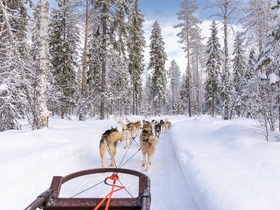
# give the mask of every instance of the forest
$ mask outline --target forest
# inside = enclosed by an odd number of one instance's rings
[[[215,117],[220,115],[225,120],[241,117],[256,118],[266,134],[269,131],[279,131],[280,104],[279,77],[279,56],[280,22],[279,13],[280,1],[264,0],[250,0],[245,4],[237,0],[208,0],[205,5],[200,5],[194,0],[182,0],[180,9],[176,14],[179,23],[173,27],[181,30],[177,35],[184,51],[187,64],[186,69],[180,69],[175,59],[170,62],[170,66],[166,67],[168,58],[160,24],[155,20],[152,26],[148,47],[144,36],[145,32],[143,28],[145,17],[141,12],[138,0],[56,0],[57,7],[50,8],[49,0],[0,0],[0,132],[20,128],[19,119],[27,119],[33,130],[48,127],[48,118],[55,115],[69,120],[73,114],[81,121],[91,118],[105,119],[110,115],[123,116],[129,114],[147,116],[182,115],[191,116],[205,114]],[[209,37],[202,37],[201,25],[204,20],[197,17],[197,11],[202,6],[215,12],[208,19],[212,21]],[[234,33],[233,53],[229,53],[229,33]],[[149,48],[149,61],[145,66],[144,53],[145,48]],[[241,25],[242,31],[233,31],[233,24]],[[217,35],[222,33],[222,39]]]

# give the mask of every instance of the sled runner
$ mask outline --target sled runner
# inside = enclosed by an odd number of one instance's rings
[[[102,210],[106,209],[115,210],[149,210],[151,202],[150,187],[150,181],[149,177],[144,174],[137,171],[127,169],[119,168],[100,168],[96,169],[92,169],[81,171],[76,172],[63,177],[61,176],[54,176],[52,180],[51,187],[36,198],[25,210],[34,210],[38,208],[45,210]],[[60,193],[62,185],[70,180],[87,175],[96,174],[108,173],[109,172],[114,174],[105,178],[104,183],[107,185],[111,186],[111,191],[108,195],[103,198],[74,198],[72,197],[68,198],[60,197]],[[118,183],[118,179],[122,174],[126,174],[134,176],[139,179],[138,188],[138,197],[118,198],[112,197],[112,194],[117,191],[121,190],[125,187]]]

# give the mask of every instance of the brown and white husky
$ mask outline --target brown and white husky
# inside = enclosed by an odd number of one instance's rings
[[[153,135],[152,128],[149,128],[149,126],[145,127],[148,128],[144,130],[145,126],[144,125],[141,133],[140,136],[140,143],[141,151],[143,156],[142,165],[144,167],[144,171],[148,171],[148,170],[150,166],[156,149],[156,145],[159,143],[159,139]]]
[[[115,159],[117,145],[118,141],[123,141],[123,137],[121,133],[116,128],[110,127],[112,128],[108,130],[103,133],[101,137],[99,148],[100,155],[101,159],[102,167],[104,167],[104,158],[107,151],[111,157],[111,162],[110,166],[116,166]]]
[[[130,123],[128,124],[126,124],[122,121],[120,120],[116,123],[119,124],[122,128],[122,133],[124,141],[124,146],[125,150],[128,146],[130,146],[134,137],[134,134],[136,129],[134,125]]]

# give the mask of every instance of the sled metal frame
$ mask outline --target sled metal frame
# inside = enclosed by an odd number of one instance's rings
[[[102,198],[60,198],[59,195],[61,188],[62,184],[72,179],[82,176],[93,174],[112,172],[113,173],[121,173],[133,175],[139,177],[139,192],[138,197],[134,198],[112,198],[109,210],[150,210],[151,199],[150,188],[150,181],[149,177],[144,174],[134,170],[118,168],[99,168],[97,169],[92,169],[81,171],[76,172],[63,177],[61,176],[54,176],[51,184],[50,188],[37,197],[25,210],[35,210],[38,208],[45,210],[92,210],[98,205]],[[98,209],[104,210],[106,204],[104,204]]]

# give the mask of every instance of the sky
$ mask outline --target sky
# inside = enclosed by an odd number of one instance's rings
[[[124,149],[124,143],[120,142],[117,147],[116,161],[117,165],[143,173],[151,179],[151,210],[200,210],[280,210],[279,196],[280,192],[280,143],[275,141],[274,133],[270,133],[270,141],[266,142],[256,121],[252,119],[241,118],[225,121],[219,117],[213,118],[204,115],[192,117],[182,116],[166,116],[145,118],[141,116],[127,116],[129,120],[133,122],[144,119],[150,121],[154,119],[158,120],[167,118],[172,124],[171,129],[161,134],[155,152],[150,169],[145,173],[142,165],[142,156],[139,150],[139,142],[138,135],[128,150]],[[0,188],[2,192],[0,199],[1,209],[10,210],[24,209],[43,192],[49,188],[53,176],[64,176],[82,170],[101,167],[101,162],[99,154],[99,144],[102,134],[112,126],[121,129],[117,122],[124,119],[113,116],[105,120],[88,119],[84,121],[80,121],[72,115],[71,120],[61,119],[54,117],[49,118],[49,128],[32,131],[30,127],[26,121],[20,121],[23,130],[13,130],[0,132]],[[86,176],[66,182],[61,189],[60,197],[69,197],[88,189],[77,197],[103,197],[110,191],[103,181],[109,174],[100,174],[100,176]],[[120,182],[127,189],[114,194],[114,197],[129,197],[127,191],[131,193],[133,197],[137,197],[137,180],[119,173]],[[105,166],[109,168],[110,158],[108,154],[105,158]]]

